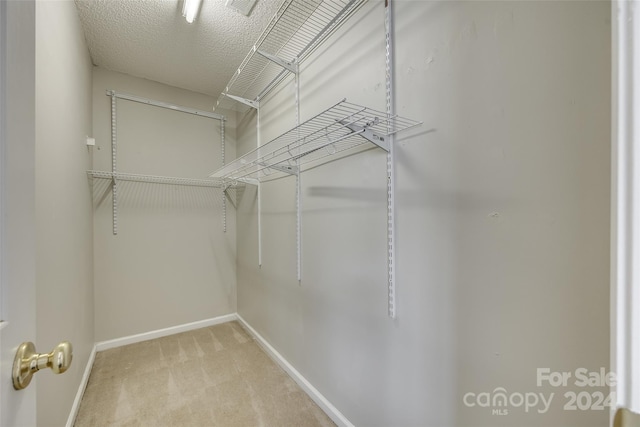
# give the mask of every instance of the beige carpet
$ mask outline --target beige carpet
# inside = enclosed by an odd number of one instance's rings
[[[278,427],[335,426],[326,415],[293,381],[286,373],[273,362],[236,321],[215,326],[113,349],[98,353],[75,423],[75,427],[102,426],[169,426]]]

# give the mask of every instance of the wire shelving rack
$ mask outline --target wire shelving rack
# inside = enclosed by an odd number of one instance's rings
[[[299,64],[367,0],[286,0],[274,16],[234,74],[219,97],[214,109],[219,108],[242,110],[247,106],[256,108],[260,100],[290,73],[297,74]]]
[[[86,172],[91,178],[96,178],[125,181],[149,183],[188,186],[213,187],[223,188],[223,184],[221,180],[211,179],[201,179],[177,177],[173,177],[149,175],[101,171],[90,170]]]
[[[297,175],[300,171],[300,166],[313,162],[321,163],[322,159],[367,143],[372,143],[389,152],[388,136],[422,123],[397,116],[390,116],[385,112],[379,111],[342,100],[338,103],[278,137],[229,163],[212,173],[209,177],[219,179],[228,184],[234,184],[238,182],[256,183],[281,177],[287,175]]]

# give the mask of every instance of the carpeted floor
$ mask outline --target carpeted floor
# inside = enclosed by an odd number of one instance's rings
[[[286,373],[271,360],[236,321],[219,325],[113,349],[98,353],[74,427],[104,426],[203,427],[210,426],[239,427],[280,427],[331,426],[335,425],[326,415],[297,385]]]

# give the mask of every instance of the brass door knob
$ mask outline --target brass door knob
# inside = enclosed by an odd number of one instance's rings
[[[49,353],[39,354],[35,352],[35,345],[31,342],[24,342],[19,346],[14,359],[13,368],[13,385],[16,390],[20,390],[26,388],[29,384],[33,375],[41,369],[51,368],[54,373],[59,374],[63,373],[70,367],[72,360],[72,347],[71,343],[65,341],[60,343]]]
[[[633,412],[626,408],[618,408],[615,414],[613,425],[615,427],[636,427],[640,426],[640,414]]]

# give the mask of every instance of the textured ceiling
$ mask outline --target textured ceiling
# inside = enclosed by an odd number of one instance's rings
[[[201,11],[193,24],[188,24],[181,14],[183,0],[75,0],[93,63],[104,68],[215,96],[219,95],[250,49],[279,7],[281,0],[258,0],[249,18],[225,6],[225,0],[203,0]]]

